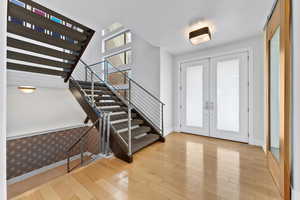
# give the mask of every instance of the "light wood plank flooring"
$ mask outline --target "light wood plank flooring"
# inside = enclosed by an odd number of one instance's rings
[[[238,143],[198,136],[178,133],[173,133],[167,137],[166,143],[157,143],[135,154],[133,164],[128,164],[115,158],[99,160],[89,165],[79,169],[67,175],[62,176],[23,194],[15,198],[22,200],[36,199],[41,200],[54,200],[59,199],[74,200],[83,199],[81,200],[96,199],[111,200],[115,199],[120,200],[126,199],[135,200],[246,200],[279,200],[280,197],[275,185],[266,165],[266,159],[261,148]]]

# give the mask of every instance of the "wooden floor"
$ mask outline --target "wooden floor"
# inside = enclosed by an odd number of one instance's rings
[[[40,200],[54,200],[58,199],[75,200],[80,199],[84,200],[95,199],[111,200],[114,199],[121,200],[125,199],[136,200],[240,200],[279,200],[280,197],[272,178],[266,166],[266,160],[263,152],[260,148],[238,143],[191,135],[177,133],[173,133],[167,137],[167,143],[157,143],[135,154],[133,164],[128,164],[115,158],[99,160],[85,167],[79,169],[67,175],[62,176],[23,194],[14,199],[27,200],[31,199]]]

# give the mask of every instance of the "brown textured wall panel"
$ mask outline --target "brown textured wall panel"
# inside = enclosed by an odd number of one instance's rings
[[[71,146],[88,127],[81,127],[83,128],[78,128],[38,135],[18,139],[8,140],[7,143],[7,179],[13,178],[54,163],[63,160],[67,158],[66,153],[67,148]],[[99,141],[98,132],[96,129],[92,129],[92,131],[88,135],[86,139],[87,143],[86,150],[96,155],[99,151]],[[79,145],[76,145],[75,149],[70,154],[75,155],[79,153]]]

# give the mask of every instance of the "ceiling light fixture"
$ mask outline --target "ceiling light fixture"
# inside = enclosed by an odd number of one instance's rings
[[[193,31],[189,33],[189,38],[190,42],[194,45],[197,45],[201,43],[206,42],[210,40],[211,40],[211,33],[209,27],[204,27]]]
[[[29,94],[27,93],[31,93],[35,92],[36,88],[32,86],[19,86],[18,88],[21,92],[25,93]]]

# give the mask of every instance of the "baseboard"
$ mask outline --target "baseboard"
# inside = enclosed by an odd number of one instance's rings
[[[291,194],[292,200],[299,200],[300,198],[300,191],[297,191],[292,188],[291,189]]]
[[[174,132],[175,131],[169,131],[165,133],[164,136],[165,137]]]
[[[165,127],[164,132],[164,137],[165,137],[171,133],[174,132],[174,128],[170,126],[171,127]]]
[[[15,177],[8,180],[7,179],[7,183],[8,185],[16,183],[24,180],[31,177],[42,173],[49,170],[66,164],[67,163],[67,159],[60,161],[44,167],[34,170],[28,173],[24,174],[20,176]],[[75,159],[80,159],[80,154],[78,155],[76,155],[70,158],[70,161],[77,160]],[[85,151],[84,156],[90,156],[91,154],[90,152],[86,152]]]
[[[263,147],[264,145],[264,141],[259,139],[251,139],[253,140],[249,140],[249,144],[251,145]]]

